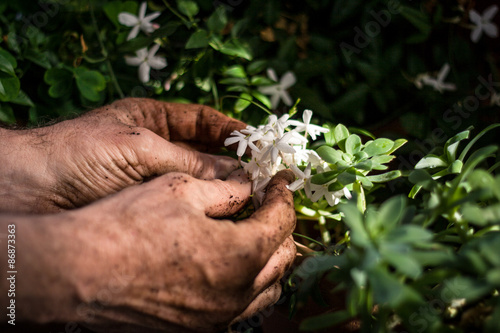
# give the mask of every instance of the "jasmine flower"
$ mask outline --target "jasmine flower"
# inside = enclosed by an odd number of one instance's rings
[[[118,16],[118,21],[122,24],[126,26],[133,27],[128,36],[127,39],[128,40],[135,38],[138,34],[140,29],[146,33],[150,33],[160,27],[156,24],[151,23],[151,21],[158,17],[162,13],[158,12],[154,12],[146,16],[145,16],[147,4],[146,2],[142,2],[139,10],[139,14],[140,15],[136,16],[127,12],[121,12]]]
[[[475,24],[475,28],[471,31],[471,39],[474,43],[478,42],[482,35],[483,31],[490,37],[494,38],[498,36],[498,30],[497,26],[493,23],[491,21],[496,14],[498,10],[498,5],[492,5],[485,10],[482,16],[476,11],[472,9],[469,13],[470,20]]]
[[[144,83],[148,82],[150,79],[150,72],[151,68],[156,69],[161,69],[167,66],[167,60],[163,57],[155,56],[160,46],[156,43],[149,51],[145,48],[136,51],[136,57],[130,57],[126,56],[125,59],[127,64],[133,66],[139,66],[138,74],[139,76],[139,80]]]
[[[280,99],[288,106],[292,106],[292,100],[290,96],[287,91],[287,89],[294,85],[296,81],[295,75],[291,71],[287,71],[282,77],[278,84],[268,86],[260,87],[259,90],[262,93],[271,96],[271,104],[273,109],[277,108]],[[270,79],[278,83],[278,77],[273,69],[268,69],[267,73]]]

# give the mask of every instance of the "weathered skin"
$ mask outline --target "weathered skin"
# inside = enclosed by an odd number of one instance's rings
[[[281,288],[278,282],[295,258],[296,251],[291,235],[296,224],[292,194],[285,186],[295,179],[291,171],[282,171],[270,182],[263,205],[249,218],[236,223],[225,219],[243,207],[250,197],[250,182],[237,170],[224,179],[236,166],[235,160],[195,152],[192,147],[218,147],[231,131],[246,126],[207,107],[164,103],[141,99],[126,99],[89,113],[79,118],[31,131],[0,131],[1,163],[0,170],[0,224],[0,233],[6,233],[8,225],[16,225],[16,320],[40,323],[71,321],[95,326],[99,331],[138,332],[214,332],[277,301]],[[7,251],[0,251],[0,295],[7,295]],[[9,297],[0,297],[0,308],[6,309]]]
[[[242,319],[277,301],[281,291],[279,281],[295,258],[295,246],[290,236],[295,224],[292,194],[285,186],[293,181],[293,173],[287,170],[279,173],[270,183],[263,206],[249,218],[236,223],[221,218],[238,210],[249,199],[250,185],[242,177],[230,176],[228,180],[200,180],[183,173],[170,173],[143,184],[133,186],[85,207],[57,214],[30,216],[0,216],[0,227],[7,231],[7,224],[16,224],[18,277],[16,287],[17,321],[28,320],[41,323],[75,321],[109,332],[124,330],[127,325],[142,327],[138,332],[148,332],[147,328],[173,332],[195,331],[213,332],[238,319]],[[0,267],[2,274],[7,271],[5,250],[1,252]],[[6,295],[8,288],[6,277],[2,275],[0,292]],[[0,306],[7,306],[3,296]]]
[[[49,213],[82,206],[132,185],[139,184],[153,177],[173,171],[184,172],[201,179],[224,178],[238,166],[236,160],[226,157],[216,156],[196,151],[192,147],[201,150],[219,149],[231,132],[245,127],[244,123],[228,117],[209,107],[200,105],[168,103],[147,99],[127,98],[95,110],[75,119],[65,121],[49,126],[35,129],[14,131],[0,129],[0,151],[3,155],[0,170],[0,212],[18,212]]]

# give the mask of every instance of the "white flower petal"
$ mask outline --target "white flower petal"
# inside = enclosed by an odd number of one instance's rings
[[[482,19],[485,21],[491,21],[496,14],[498,10],[498,6],[497,5],[493,5],[489,7],[483,12]]]
[[[167,62],[165,58],[161,57],[151,57],[153,58],[148,58],[148,63],[153,69],[157,69],[158,70],[163,68],[167,66]]]
[[[279,94],[275,94],[271,96],[271,103],[272,109],[276,109],[279,103],[280,97],[280,95]]]
[[[160,13],[162,12],[154,12],[150,14],[148,14],[148,15],[144,17],[143,22],[150,22],[155,19],[162,14]]]
[[[125,56],[125,60],[128,65],[133,66],[139,66],[144,60],[138,57],[135,57]]]
[[[268,68],[267,70],[267,74],[270,79],[276,82],[278,82],[278,79],[276,73],[273,68]]]
[[[303,111],[303,120],[305,125],[310,124],[310,122],[312,118],[313,112],[311,110],[307,109]]]
[[[150,67],[147,62],[143,62],[139,67],[139,73],[138,71],[139,76],[139,80],[144,83],[148,82],[150,78]]]
[[[139,24],[139,22],[138,18],[134,15],[126,12],[123,12],[118,15],[118,21],[123,25],[131,27]]]
[[[224,144],[226,146],[228,146],[235,143],[240,141],[242,139],[239,137],[229,137],[225,139]]]
[[[470,20],[476,24],[480,24],[482,20],[482,18],[480,14],[475,10],[473,10],[473,9],[469,11],[469,16]]]
[[[154,57],[157,51],[159,50],[160,46],[159,44],[154,44],[151,48],[148,53],[148,58],[150,58]]]
[[[290,106],[294,103],[293,102],[290,96],[286,91],[282,91],[281,96],[282,99],[285,104],[285,105]],[[279,96],[278,94],[277,96]]]
[[[283,89],[286,89],[290,87],[296,83],[296,79],[294,74],[290,71],[289,71],[285,73],[281,79],[280,84]]]
[[[494,38],[498,37],[498,29],[496,25],[492,23],[488,23],[484,25],[483,24],[483,29],[488,36]]]
[[[141,26],[137,25],[133,27],[129,33],[127,37],[127,40],[130,40],[134,38],[138,35],[140,28],[140,27]]]
[[[241,156],[240,157],[244,155],[247,147],[247,142],[246,140],[242,140],[238,142],[240,143],[239,144],[237,150],[237,156]]]
[[[438,78],[437,78],[439,82],[443,82],[446,77],[448,74],[450,70],[450,67],[448,63],[445,63],[441,69],[438,75]]]
[[[140,20],[144,19],[146,10],[147,8],[147,2],[145,1],[146,2],[142,2],[139,10],[139,16],[138,14],[139,20]]]
[[[478,27],[474,28],[471,34],[471,40],[475,43],[477,43],[479,40],[482,34],[482,30],[481,27]]]

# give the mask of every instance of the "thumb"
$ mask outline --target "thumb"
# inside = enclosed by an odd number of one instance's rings
[[[172,143],[149,131],[143,129],[141,137],[144,140],[138,149],[135,149],[139,165],[144,168],[143,172],[145,177],[150,177],[160,175],[171,172],[180,172],[188,174],[199,179],[224,179],[233,171],[238,168],[239,164],[237,160],[226,156],[218,156],[200,152],[193,150],[184,148]]]

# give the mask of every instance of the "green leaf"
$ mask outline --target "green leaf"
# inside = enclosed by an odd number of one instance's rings
[[[221,84],[234,85],[239,85],[246,86],[247,84],[247,80],[243,78],[226,78],[219,80],[220,85]]]
[[[20,89],[20,82],[17,76],[9,74],[5,72],[0,72],[0,101],[10,101],[14,99],[18,96]]]
[[[387,262],[395,268],[399,272],[411,278],[416,279],[421,275],[422,271],[422,266],[416,260],[406,253],[400,253],[392,249],[394,248],[382,246],[380,250],[383,258]]]
[[[251,103],[252,99],[253,99],[251,95],[247,93],[242,93],[241,95],[240,93],[240,97],[236,102],[234,108],[236,112],[240,112],[247,108]]]
[[[371,182],[376,183],[380,183],[387,182],[393,180],[402,176],[402,174],[400,170],[396,170],[377,175],[369,176],[367,177]]]
[[[80,68],[76,68],[75,71],[75,77],[77,86],[82,96],[91,101],[95,102],[99,101],[100,97],[99,92],[105,89],[106,85],[106,80],[100,72],[92,70],[88,70]]]
[[[391,140],[383,138],[380,138],[375,140],[368,143],[363,150],[369,156],[381,155],[387,153],[391,150],[395,143]]]
[[[0,104],[0,122],[2,122],[8,124],[12,124],[16,122],[16,119],[14,113],[12,109],[9,105],[4,104]]]
[[[422,32],[422,34],[426,36],[430,33],[431,29],[430,17],[425,13],[421,11],[414,9],[410,7],[401,5],[399,8],[402,15],[404,17],[412,24],[418,29]]]
[[[338,124],[334,129],[333,131],[333,135],[336,143],[339,147],[340,148],[345,151],[345,141],[349,136],[350,134],[347,128],[342,124]]]
[[[239,78],[246,78],[246,76],[245,69],[240,65],[234,65],[232,66],[227,68],[223,70],[223,74],[227,76]]]
[[[324,146],[319,147],[316,151],[321,158],[327,162],[333,164],[337,163],[337,162],[342,160],[342,153],[339,151],[329,146],[324,145]]]
[[[378,266],[367,274],[373,291],[374,302],[381,304],[388,303],[391,307],[396,308],[406,303],[419,303],[423,300],[420,295],[408,286],[402,284],[402,282],[393,275],[382,268]]]
[[[219,51],[224,54],[228,54],[227,55],[239,57],[248,60],[252,60],[252,57],[250,48],[236,39],[232,39],[223,44]]]
[[[369,171],[373,169],[372,168],[373,162],[370,160],[367,160],[363,161],[354,165],[354,168],[361,170]]]
[[[24,91],[20,90],[18,96],[10,101],[10,102],[15,104],[33,107],[34,105],[33,101],[30,98]]]
[[[9,74],[9,76],[16,76],[15,73],[15,68],[17,67],[17,63],[15,58],[8,52],[0,47],[0,71]]]
[[[270,110],[272,107],[271,103],[268,97],[258,91],[253,90],[252,92],[251,90],[251,95],[261,102],[265,106]]]
[[[356,204],[350,202],[347,204],[342,205],[339,209],[343,214],[345,223],[351,230],[350,232],[351,242],[357,246],[365,248],[371,246],[371,241],[369,235],[365,229],[363,221],[363,217],[361,213],[357,208]]]
[[[393,146],[386,154],[391,154],[409,141],[405,140],[407,139],[398,139],[394,141],[394,145]]]
[[[448,160],[450,163],[455,160],[456,156],[457,149],[460,142],[461,141],[465,139],[468,139],[470,131],[471,130],[465,130],[455,135],[451,138],[447,140],[445,144],[444,149],[447,154]]]
[[[357,153],[361,150],[361,139],[358,135],[354,134],[351,134],[346,140],[345,144],[345,148],[347,153],[353,155]]]
[[[255,61],[254,61],[248,65],[247,70],[249,75],[254,75],[261,72],[266,69],[268,65],[268,61],[266,60],[257,60]]]
[[[180,12],[185,15],[192,19],[199,12],[199,8],[196,2],[191,0],[177,0],[177,6]]]
[[[134,1],[111,1],[113,2],[105,3],[102,7],[104,12],[110,21],[117,27],[122,27],[118,20],[118,15],[122,12],[127,12],[137,16],[138,10],[138,3]]]
[[[435,168],[442,167],[446,167],[448,166],[447,162],[442,159],[441,157],[431,154],[424,156],[415,166],[415,169]]]
[[[311,177],[311,182],[314,184],[320,185],[325,184],[329,182],[338,176],[338,171],[326,171],[328,172],[319,173]]]
[[[340,184],[345,186],[354,183],[356,180],[356,170],[352,167],[345,170],[338,175],[337,180]]]
[[[458,174],[461,172],[463,165],[462,161],[458,160],[455,160],[450,164],[448,168],[448,172],[452,174]]]
[[[350,313],[346,310],[342,310],[332,313],[328,313],[319,315],[305,319],[300,325],[299,330],[304,331],[314,331],[327,328],[333,326],[340,324],[348,320],[352,317]]]
[[[277,83],[273,81],[266,77],[260,76],[253,76],[250,81],[252,85],[256,86],[260,86],[273,85]]]
[[[214,32],[219,33],[224,29],[227,24],[228,21],[225,7],[221,5],[217,7],[210,17],[209,17],[207,21],[207,25],[210,31]]]
[[[405,197],[398,195],[400,196],[393,197],[384,202],[380,207],[378,211],[377,224],[381,227],[385,227],[386,230],[392,230],[400,221],[403,215],[406,203]]]
[[[50,85],[49,91],[49,95],[54,98],[58,98],[69,95],[71,92],[71,86],[73,77],[73,73],[65,69],[57,68],[51,68],[45,72],[44,77],[45,82]]]
[[[188,40],[185,47],[187,49],[199,48],[206,47],[208,44],[208,33],[206,30],[200,29],[193,33]]]
[[[466,155],[473,145],[484,135],[491,130],[500,127],[500,123],[495,123],[485,128],[470,141],[461,153],[458,159],[464,161]]]
[[[428,230],[416,225],[403,225],[391,230],[387,235],[386,233],[385,238],[388,242],[399,243],[403,243],[412,244],[429,242],[433,238],[433,234]]]

